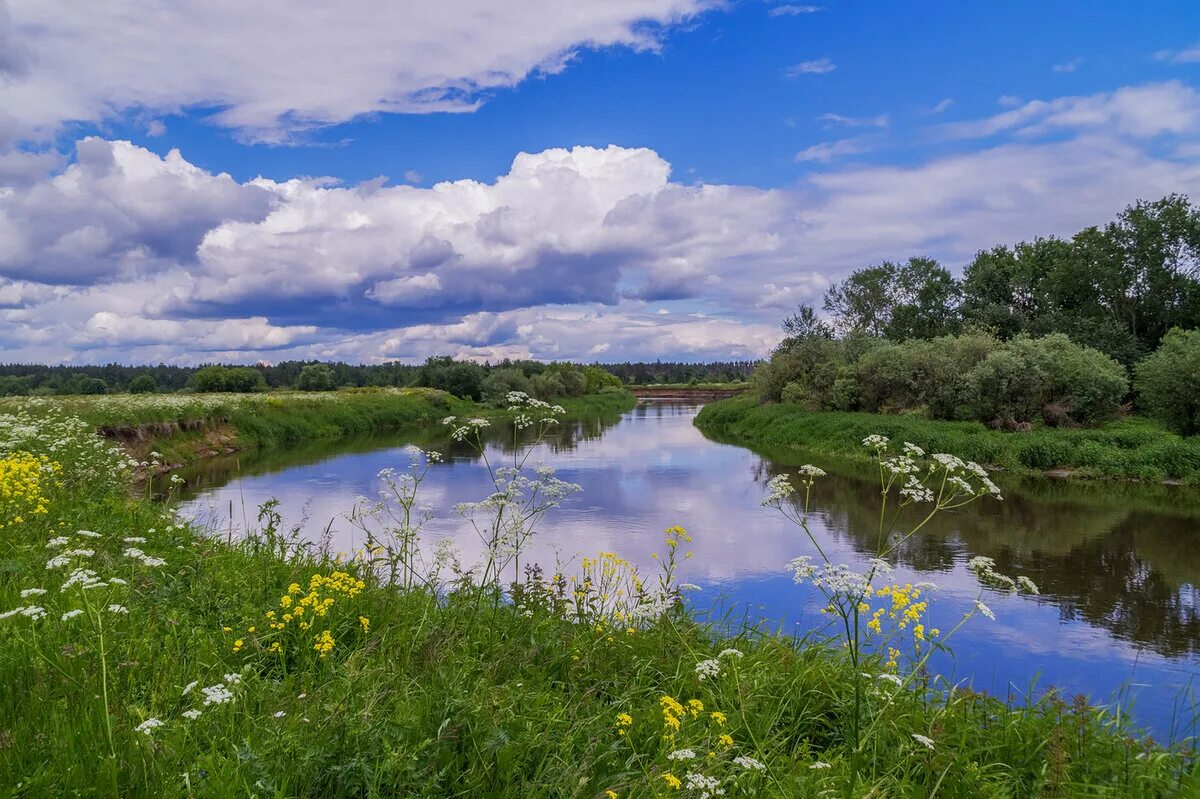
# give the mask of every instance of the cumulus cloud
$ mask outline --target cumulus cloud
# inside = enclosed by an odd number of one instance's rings
[[[1067,234],[1106,219],[1135,199],[1200,190],[1200,166],[1192,156],[1200,142],[1196,93],[1170,82],[1089,96],[1028,103],[1008,113],[950,127],[959,137],[1008,134],[1004,140],[902,166],[859,166],[817,171],[785,190],[673,181],[669,163],[649,148],[581,147],[517,154],[507,172],[491,181],[459,180],[422,187],[376,180],[350,187],[329,179],[237,180],[193,166],[176,150],[161,156],[126,142],[84,139],[71,165],[0,191],[0,344],[9,360],[181,360],[334,357],[352,360],[420,359],[436,351],[473,357],[745,358],[766,353],[777,338],[777,321],[797,303],[817,300],[829,283],[866,264],[924,253],[957,267],[979,248],[1038,235]],[[836,153],[812,149],[801,160],[829,160]]]
[[[148,109],[167,113],[191,107],[216,108],[213,120],[256,140],[281,140],[299,128],[345,121],[374,112],[471,111],[493,90],[511,87],[533,73],[554,73],[564,68],[579,49],[619,46],[642,50],[657,49],[662,28],[685,21],[715,4],[713,0],[614,0],[602,3],[564,3],[552,0],[499,4],[486,0],[465,0],[451,4],[400,0],[348,0],[333,7],[323,0],[180,0],[166,4],[147,0],[112,0],[82,4],[68,0],[0,0],[0,106],[13,116],[27,137],[52,134],[61,123],[75,120],[98,121],[124,109]]]
[[[1197,43],[1192,46],[1177,50],[1162,50],[1155,53],[1156,60],[1172,63],[1200,63],[1200,43]]]

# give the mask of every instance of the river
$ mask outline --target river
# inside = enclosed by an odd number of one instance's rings
[[[935,582],[929,626],[951,627],[977,595],[977,585],[964,563],[977,554],[995,558],[1000,572],[1030,576],[1042,590],[1040,596],[986,597],[998,619],[974,618],[949,641],[955,657],[939,656],[930,665],[950,680],[1025,702],[1054,685],[1068,702],[1075,693],[1130,714],[1160,740],[1195,734],[1193,680],[1200,672],[1200,546],[1200,493],[1195,489],[1122,485],[1075,486],[1046,480],[1019,480],[1000,474],[1005,501],[984,500],[938,518],[897,552],[897,582]],[[760,502],[767,479],[808,460],[830,471],[814,490],[814,533],[831,560],[862,565],[875,538],[879,489],[868,470],[797,452],[763,453],[709,440],[692,425],[698,405],[651,400],[622,415],[565,424],[533,455],[585,489],[546,517],[525,560],[548,566],[608,549],[652,570],[666,527],[680,524],[694,536],[695,557],[685,562],[681,579],[702,587],[692,598],[698,609],[800,634],[825,625],[818,595],[793,582],[785,566],[795,556],[816,553],[801,531]],[[490,483],[478,456],[437,429],[407,436],[345,441],[243,459],[223,457],[185,471],[184,512],[234,536],[254,521],[258,504],[277,498],[287,526],[298,525],[309,539],[328,537],[333,550],[349,551],[361,543],[345,516],[359,496],[376,496],[381,468],[407,468],[409,442],[444,453],[447,460],[430,471],[421,499],[436,509],[425,538],[453,537],[468,562],[481,548],[474,532],[452,506],[487,496]],[[512,432],[496,429],[487,447],[490,459],[502,460]]]

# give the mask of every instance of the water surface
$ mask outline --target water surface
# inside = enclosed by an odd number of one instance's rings
[[[1122,696],[1123,708],[1160,738],[1192,734],[1190,685],[1200,669],[1200,616],[1196,586],[1200,573],[1200,491],[1114,484],[1080,487],[1039,480],[1020,481],[998,475],[1006,501],[983,501],[937,518],[898,552],[897,581],[936,582],[929,626],[950,627],[975,598],[978,586],[963,564],[974,555],[990,555],[1003,573],[1028,575],[1042,590],[1040,597],[987,597],[998,619],[974,618],[951,642],[956,655],[933,664],[946,677],[1020,701],[1056,685],[1066,696],[1081,693],[1101,704]],[[609,549],[652,570],[651,552],[662,550],[662,530],[678,523],[694,535],[694,558],[685,562],[682,579],[702,586],[699,606],[717,605],[772,627],[802,632],[822,626],[819,596],[793,583],[784,566],[796,555],[816,553],[809,541],[776,511],[759,505],[767,479],[809,460],[831,471],[814,492],[813,531],[831,560],[862,564],[869,556],[877,530],[878,488],[864,469],[793,451],[762,454],[706,439],[692,424],[698,405],[650,401],[623,415],[566,424],[533,455],[585,489],[547,517],[525,560],[551,566]],[[254,458],[213,460],[182,474],[188,479],[186,510],[233,536],[253,522],[258,504],[278,498],[287,526],[298,525],[312,540],[328,537],[334,550],[349,551],[362,542],[344,516],[359,496],[375,496],[381,486],[376,474],[385,467],[407,468],[407,443],[442,452],[447,461],[432,470],[422,490],[423,501],[437,509],[425,538],[452,537],[469,562],[482,548],[474,532],[452,509],[456,503],[479,500],[489,493],[488,477],[478,457],[437,429],[415,435],[341,442]],[[493,463],[511,456],[511,430],[496,429],[487,451]]]

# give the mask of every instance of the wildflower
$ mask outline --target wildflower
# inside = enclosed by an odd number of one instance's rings
[[[821,761],[816,761],[809,766],[810,769],[815,770],[819,770],[828,769],[832,768],[831,764]]]
[[[734,741],[732,737],[728,734],[722,733],[718,738],[718,742],[723,746],[728,747],[726,748],[734,746]]]
[[[46,544],[46,548],[56,548],[66,546],[69,542],[69,538],[61,536],[50,539]]]
[[[608,799],[618,799],[618,793],[610,789],[604,792],[604,796]]]
[[[720,672],[720,662],[716,659],[706,659],[696,664],[695,668],[695,672],[702,681],[709,678],[718,676]]]
[[[110,585],[114,585],[127,586],[128,582],[122,578],[114,577],[110,577],[107,581]]]
[[[919,743],[923,745],[930,750],[934,750],[934,741],[929,737],[919,734],[913,733],[912,738]]]
[[[85,612],[81,609],[73,609],[62,614],[59,621],[68,621],[83,614]]]
[[[244,639],[238,639],[233,642],[232,651],[235,653],[241,651],[244,645]]]
[[[704,711],[704,706],[701,700],[697,699],[690,699],[687,703],[688,709],[692,716],[696,717]]]
[[[203,703],[205,706],[217,704],[223,704],[232,701],[233,695],[224,684],[219,684],[205,687],[201,690],[205,697]]]
[[[76,535],[92,538],[102,538],[101,534],[93,531],[87,530],[78,530]]]
[[[734,758],[732,762],[736,765],[748,771],[755,770],[760,771],[766,768],[765,764],[753,758],[746,756],[739,756]]]
[[[904,682],[896,675],[888,673],[881,673],[878,677],[878,679],[893,683],[897,686],[901,686]]]
[[[731,648],[725,648],[718,654],[718,658],[728,657],[735,657],[739,658],[743,657],[743,653],[737,649]]]
[[[981,601],[977,599],[974,603],[976,609],[990,620],[995,620],[995,614],[988,606]]]
[[[199,685],[199,681],[192,681],[182,690],[181,696],[186,696],[195,688]]]
[[[237,673],[228,673],[223,675],[224,682],[229,685],[238,685],[242,680],[241,675]]]
[[[46,589],[38,588],[31,588],[20,591],[20,596],[22,599],[30,597],[43,595],[47,593]]]
[[[625,735],[627,730],[633,725],[634,721],[632,716],[627,713],[619,713],[616,719],[616,724],[619,735]]]
[[[826,472],[818,467],[810,464],[806,464],[799,467],[798,472],[800,474],[811,479],[814,478],[826,476]]]
[[[193,720],[197,719],[201,714],[201,710],[192,709],[190,710],[184,711],[181,715],[186,718]]]
[[[724,794],[724,790],[720,788],[720,783],[718,779],[689,771],[685,776],[686,786],[691,791],[697,792],[703,799],[707,799],[710,797]]]
[[[925,455],[925,451],[918,446],[908,442],[904,442],[902,449],[904,454],[913,457],[922,457]]]
[[[282,710],[281,710],[274,713],[274,718],[282,718],[286,716],[286,712]]]
[[[682,787],[682,783],[674,774],[667,772],[662,775],[663,779],[670,788],[677,790]]]
[[[369,618],[363,616],[359,616],[358,619],[361,628],[364,633],[368,632],[369,628],[370,622]]]
[[[713,722],[720,726],[725,724],[727,720],[725,714],[719,711],[714,711],[709,715]]]
[[[1023,575],[1016,577],[1016,579],[1019,589],[1022,593],[1033,594],[1039,594],[1039,590],[1036,584],[1029,578]]]
[[[141,537],[126,537],[121,540],[125,543],[130,544],[141,544],[146,543],[147,538]]]
[[[118,614],[128,614],[128,609],[122,605],[116,604],[111,604],[107,606],[107,610],[111,613]]]
[[[695,759],[697,754],[691,749],[680,749],[672,752],[667,755],[667,760],[679,761]]]
[[[318,637],[313,647],[318,652],[320,657],[324,657],[335,647],[335,642],[329,630],[324,630]]]
[[[149,718],[144,721],[135,727],[135,731],[148,735],[152,732],[153,729],[164,726],[164,722],[156,718]]]
[[[882,451],[886,449],[889,443],[889,439],[884,436],[876,434],[866,436],[862,441],[862,445],[869,449],[873,449],[877,451]]]
[[[761,500],[761,504],[765,506],[778,506],[789,496],[794,493],[795,489],[792,485],[787,475],[780,474],[769,480],[766,486],[767,490],[766,496]]]

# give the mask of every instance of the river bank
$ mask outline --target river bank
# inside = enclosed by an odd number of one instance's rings
[[[267,514],[258,535],[231,544],[203,536],[165,506],[129,494],[127,458],[83,423],[45,410],[0,421],[6,447],[54,462],[35,492],[44,511],[15,520],[7,506],[0,587],[0,681],[0,781],[22,797],[61,795],[184,796],[543,796],[584,797],[701,796],[701,782],[734,795],[789,797],[841,792],[855,773],[856,795],[1063,796],[1185,796],[1197,786],[1192,757],[1129,736],[1132,731],[1104,710],[1047,699],[1018,704],[936,683],[902,688],[880,656],[851,667],[836,646],[750,628],[720,635],[677,605],[632,620],[613,617],[600,592],[609,574],[628,568],[618,556],[604,556],[583,602],[571,602],[548,583],[534,582],[505,602],[465,585],[442,594],[380,582],[363,560],[336,562],[318,548],[288,547]],[[849,738],[854,694],[868,680],[870,736]],[[667,566],[691,549],[679,532],[656,549]],[[301,617],[292,607],[322,609]]]
[[[1200,484],[1200,437],[1182,438],[1150,420],[1132,417],[1089,429],[1038,428],[1027,432],[996,431],[976,422],[931,421],[912,416],[841,412],[807,411],[794,404],[760,402],[751,398],[732,398],[705,405],[695,420],[699,430],[720,441],[747,446],[830,454],[862,461],[866,458],[861,441],[872,433],[910,442],[932,452],[950,452],[994,468],[1024,474],[1084,480],[1097,479]]]
[[[435,424],[447,416],[504,417],[508,412],[458,398],[445,392],[426,388],[381,388],[316,392],[282,391],[254,394],[164,394],[83,396],[48,399],[0,400],[0,412],[17,407],[54,409],[70,413],[92,425],[101,435],[115,441],[137,461],[156,462],[155,472],[163,473],[214,457],[273,449],[284,449],[307,443],[411,430]],[[617,391],[555,400],[567,410],[566,419],[586,418],[598,414],[618,414],[634,406],[634,396]]]

